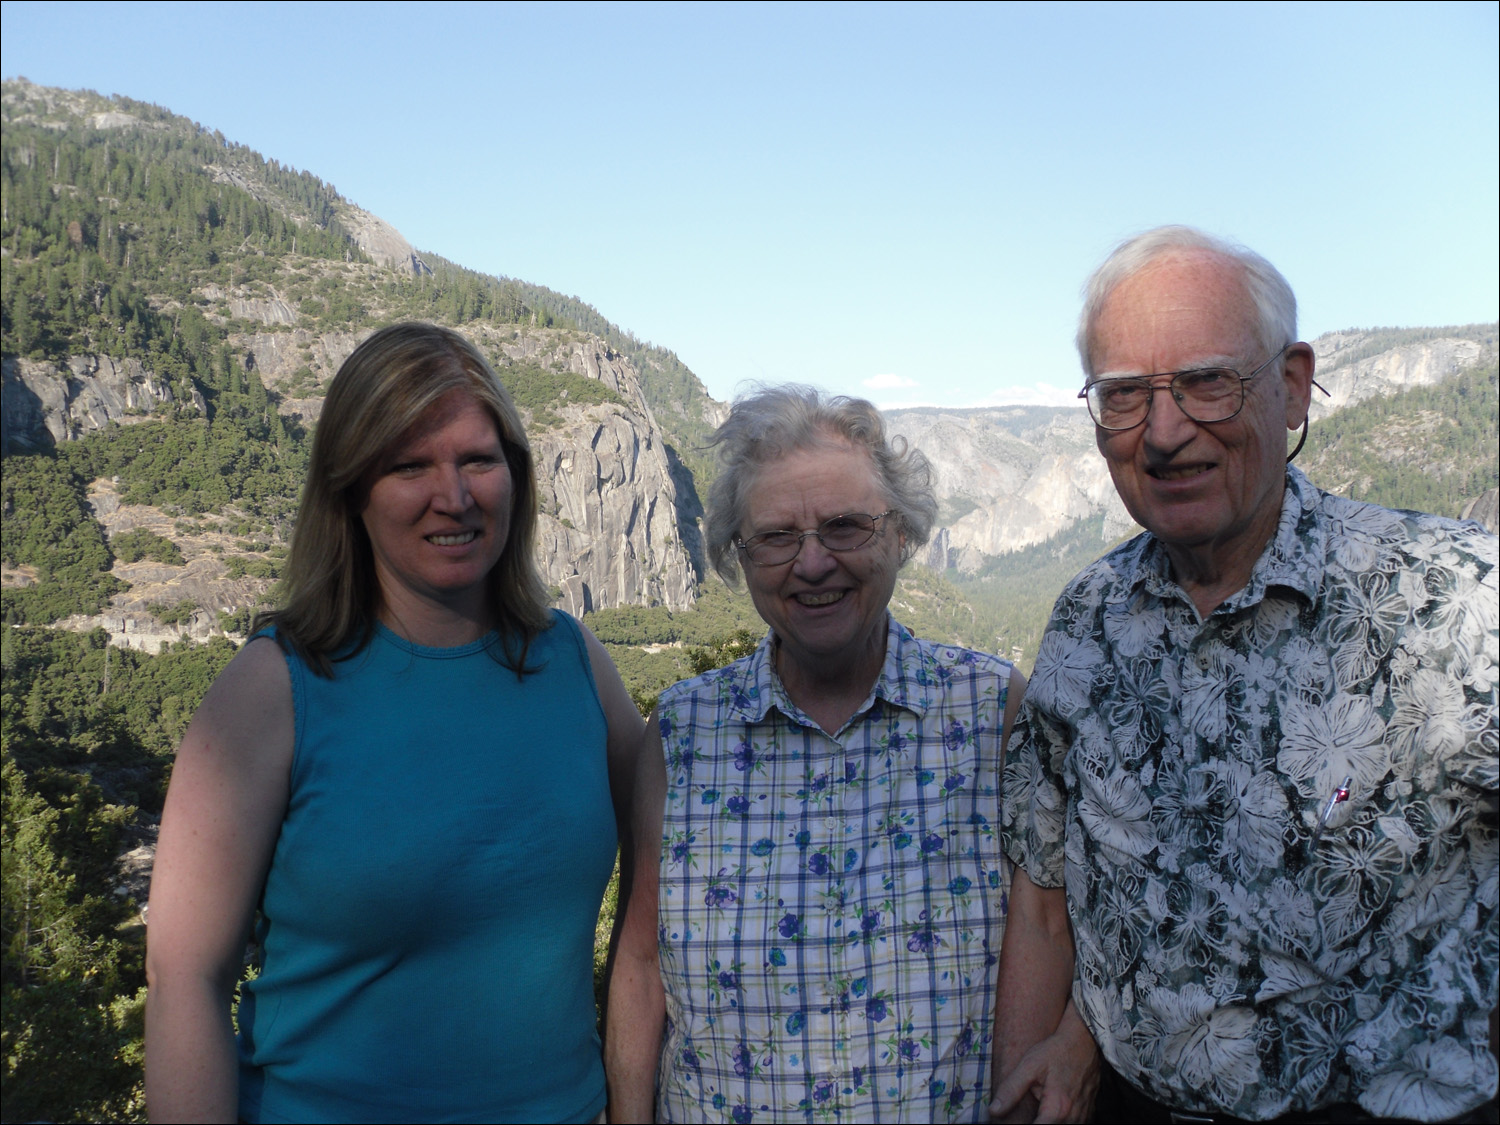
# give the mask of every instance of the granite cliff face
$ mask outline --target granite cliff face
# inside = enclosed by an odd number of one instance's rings
[[[572,373],[602,383],[624,402],[554,405],[545,424],[528,425],[537,467],[540,512],[537,557],[544,578],[556,591],[557,605],[575,614],[622,605],[661,605],[684,610],[695,602],[697,525],[692,511],[684,511],[663,442],[631,362],[594,337],[574,332],[477,328],[468,334],[493,357],[504,381],[507,361]],[[177,405],[173,390],[138,360],[76,355],[62,365],[7,357],[4,361],[4,438],[6,451],[43,449],[108,425],[146,420],[157,407]],[[102,625],[120,634],[119,643],[143,643],[145,602],[173,604],[187,597],[204,609],[202,629],[210,626],[213,610],[254,603],[249,589],[212,590],[217,564],[207,560],[200,566],[146,576],[121,570],[119,576],[150,591],[119,594],[114,612],[76,626]],[[250,366],[274,389],[305,367],[322,380],[333,373],[364,336],[356,333],[284,329],[235,336]],[[279,408],[315,423],[323,399],[313,397],[284,397]],[[166,517],[145,523],[146,515],[136,511],[118,530],[148,525],[175,540],[181,538]],[[265,300],[258,308],[267,327],[282,324],[275,300]],[[103,515],[114,515],[107,482],[96,483]],[[195,388],[191,401],[199,412],[207,408]]]
[[[415,250],[393,226],[384,220],[346,201],[338,209],[338,220],[350,233],[363,251],[379,264],[415,274],[430,272]]]
[[[145,368],[139,359],[86,355],[68,357],[65,364],[7,356],[0,363],[3,390],[0,394],[0,446],[4,453],[42,450],[100,428],[112,421],[124,424],[146,420],[156,410],[177,405],[179,400],[167,382]],[[197,411],[205,409],[202,396],[195,391],[187,399]]]
[[[595,337],[534,331],[512,333],[497,349],[512,360],[525,360],[599,381],[626,402],[553,408],[563,421],[560,426],[530,428],[542,513],[537,554],[545,577],[562,588],[562,607],[575,614],[620,605],[661,605],[684,610],[695,602],[698,577],[689,549],[698,534],[695,523],[679,528],[679,497],[662,438],[632,364]]]
[[[1475,519],[1493,534],[1500,530],[1500,490],[1490,489],[1478,497],[1471,499],[1460,513],[1460,519]]]
[[[537,552],[546,576],[562,588],[562,606],[574,614],[619,605],[665,605],[679,610],[693,605],[696,578],[675,523],[675,490],[657,435],[618,408],[572,409],[565,429],[545,433],[532,440],[543,511]]]
[[[1103,460],[1094,447],[1093,428],[1085,411],[1015,407],[947,411],[923,408],[895,411],[890,414],[891,428],[930,458],[940,507],[939,523],[924,561],[938,571],[952,565],[971,573],[988,559],[1046,540],[1076,521],[1103,514],[1107,541],[1125,534],[1134,526],[1117,497]]]
[[[1361,401],[1415,387],[1432,385],[1464,369],[1494,360],[1496,353],[1495,335],[1492,327],[1473,336],[1442,336],[1398,345],[1373,355],[1368,354],[1372,333],[1356,331],[1328,333],[1311,342],[1317,357],[1316,380],[1329,393],[1326,397],[1314,391],[1310,413],[1313,425],[1332,412]]]

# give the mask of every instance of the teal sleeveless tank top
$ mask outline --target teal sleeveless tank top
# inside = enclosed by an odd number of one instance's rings
[[[605,1090],[592,990],[592,946],[600,900],[612,870],[617,838],[607,775],[606,726],[579,626],[561,613],[531,645],[524,681],[493,658],[494,636],[453,650],[416,647],[381,627],[365,650],[335,665],[334,679],[323,679],[289,654],[296,727],[289,803],[265,885],[258,925],[263,971],[244,986],[239,1010],[241,1115],[245,1121],[588,1121],[604,1107]]]

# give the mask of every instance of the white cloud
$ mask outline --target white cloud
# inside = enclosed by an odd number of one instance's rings
[[[878,374],[870,378],[863,380],[862,385],[870,390],[889,390],[916,387],[920,384],[915,380],[894,374]]]
[[[1052,384],[1037,382],[1029,387],[1011,386],[996,388],[973,405],[987,407],[1011,405],[1026,405],[1082,408],[1083,404],[1077,397],[1078,387],[1062,387]]]

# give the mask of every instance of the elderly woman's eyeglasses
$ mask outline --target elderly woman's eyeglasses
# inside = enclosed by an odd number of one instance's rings
[[[1207,368],[1163,373],[1141,377],[1110,377],[1088,383],[1078,396],[1086,400],[1091,417],[1100,428],[1113,431],[1133,429],[1146,421],[1157,391],[1168,390],[1183,413],[1197,423],[1227,422],[1242,410],[1246,397],[1245,385],[1276,362],[1290,345],[1285,345],[1247,377],[1230,368]],[[1157,384],[1152,381],[1168,377],[1169,383]]]
[[[873,539],[880,521],[893,514],[893,509],[879,514],[849,513],[827,519],[814,530],[802,532],[791,530],[774,530],[755,535],[748,539],[735,539],[735,544],[755,565],[768,566],[786,564],[797,557],[806,538],[814,535],[826,549],[833,552],[847,552],[863,547]]]

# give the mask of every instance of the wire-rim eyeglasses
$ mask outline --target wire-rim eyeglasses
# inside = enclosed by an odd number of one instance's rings
[[[856,550],[868,544],[876,535],[881,521],[896,513],[892,508],[876,516],[863,513],[848,513],[825,520],[815,529],[804,531],[788,529],[763,532],[746,539],[736,538],[733,544],[758,566],[783,565],[792,561],[799,555],[806,537],[816,537],[827,551],[839,553]]]
[[[1102,429],[1118,432],[1135,428],[1147,422],[1157,391],[1168,391],[1185,416],[1195,422],[1208,424],[1229,421],[1240,413],[1246,400],[1245,385],[1276,362],[1292,345],[1288,342],[1246,377],[1229,367],[1212,367],[1157,373],[1147,376],[1109,377],[1088,382],[1077,397],[1085,400],[1092,419]],[[1153,382],[1164,378],[1170,380],[1164,384]]]

